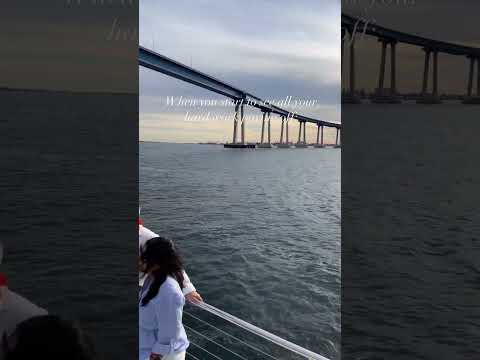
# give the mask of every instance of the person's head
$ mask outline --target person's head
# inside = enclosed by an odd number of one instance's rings
[[[92,344],[80,328],[73,323],[52,315],[46,315],[33,317],[24,321],[17,326],[13,334],[9,336],[3,335],[2,343],[4,358],[6,360],[48,359],[53,360],[67,359],[74,360],[91,360],[95,359],[95,355]]]
[[[153,277],[153,281],[146,295],[142,300],[142,304],[143,306],[147,305],[149,301],[157,295],[160,287],[169,275],[170,276],[177,280],[181,288],[183,288],[183,264],[180,256],[174,244],[171,240],[160,237],[156,237],[147,241],[144,247],[142,247],[140,256],[142,271],[149,274]]]

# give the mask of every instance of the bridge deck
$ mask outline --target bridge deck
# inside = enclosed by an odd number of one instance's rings
[[[143,66],[170,76],[206,89],[235,100],[244,100],[244,103],[257,108],[263,111],[268,111],[283,116],[296,119],[303,122],[307,122],[334,128],[341,129],[341,124],[316,119],[291,112],[269,103],[260,98],[220,80],[164,56],[144,47],[139,46],[139,64]]]
[[[480,57],[480,49],[478,48],[461,45],[432,39],[387,28],[346,14],[342,14],[341,23],[342,27],[352,30],[356,27],[356,31],[360,34],[364,32],[369,35],[375,36],[381,38],[385,38],[408,44],[427,48],[441,52],[456,55]]]

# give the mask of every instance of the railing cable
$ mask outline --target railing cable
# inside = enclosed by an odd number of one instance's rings
[[[210,352],[204,348],[200,346],[199,345],[194,343],[195,342],[190,341],[190,344],[195,346],[199,348],[213,357],[219,360],[223,360],[223,359],[216,355]]]
[[[201,360],[189,352],[187,351],[186,353],[187,355],[195,360]]]
[[[318,354],[301,347],[282,338],[258,327],[236,317],[210,305],[205,303],[201,303],[194,305],[221,318],[242,328],[275,344],[281,347],[311,360],[328,360],[328,359]]]
[[[193,315],[188,312],[184,311],[184,314],[186,314],[200,322],[216,330],[229,337],[234,339],[252,349],[274,360],[279,360],[258,348],[242,340],[211,324]]]
[[[244,360],[249,360],[244,357],[233,351],[220,344],[214,340],[204,335],[188,326],[184,325],[184,327],[189,329],[189,330],[213,343],[218,346],[230,353]]]

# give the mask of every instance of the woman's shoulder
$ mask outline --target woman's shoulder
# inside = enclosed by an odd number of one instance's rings
[[[161,287],[170,292],[177,292],[182,293],[180,286],[177,280],[170,276],[167,276],[167,277]]]
[[[169,276],[166,279],[160,288],[159,293],[159,298],[165,298],[167,297],[172,298],[181,302],[184,298],[182,291],[179,284],[178,283],[174,278]]]

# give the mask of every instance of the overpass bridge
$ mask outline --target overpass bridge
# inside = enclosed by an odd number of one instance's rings
[[[424,52],[425,56],[422,86],[420,92],[421,96],[417,97],[417,103],[427,103],[432,104],[441,103],[438,86],[438,54],[442,53],[454,56],[460,56],[466,58],[469,69],[465,95],[463,103],[480,104],[480,48],[473,47],[441,41],[399,31],[382,26],[365,19],[358,18],[342,13],[341,20],[342,42],[342,73],[343,66],[344,42],[349,34],[349,49],[350,55],[349,60],[349,80],[348,95],[343,98],[341,102],[350,103],[360,103],[355,86],[356,65],[355,60],[355,40],[359,34],[365,34],[377,38],[380,43],[380,64],[378,82],[375,96],[372,101],[380,103],[400,103],[396,85],[396,43],[403,43],[418,47]],[[390,48],[390,89],[385,88],[386,53],[388,45]],[[432,85],[431,93],[428,89],[431,58],[433,58]],[[477,74],[476,95],[474,95],[473,90],[475,63],[477,66]]]
[[[231,99],[235,106],[235,112],[233,118],[233,131],[232,142],[225,147],[239,148],[252,147],[256,146],[246,142],[245,135],[244,105],[250,106],[259,109],[262,113],[262,125],[261,140],[257,147],[268,148],[272,147],[271,134],[271,114],[277,114],[281,120],[281,127],[280,142],[276,145],[281,148],[289,148],[292,144],[289,139],[289,122],[295,120],[299,122],[298,140],[294,146],[299,147],[307,147],[306,134],[306,123],[311,123],[317,125],[317,133],[315,147],[324,147],[324,127],[336,129],[336,137],[335,146],[339,146],[341,124],[313,118],[283,109],[250,93],[169,58],[144,47],[139,46],[139,65],[208,90]],[[240,129],[240,138],[237,136]]]

